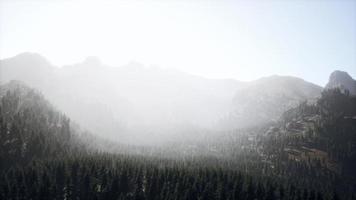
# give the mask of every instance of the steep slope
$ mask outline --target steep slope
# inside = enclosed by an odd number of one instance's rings
[[[314,99],[320,94],[321,88],[315,85],[293,77],[273,76],[250,82],[243,82],[227,79],[209,79],[177,71],[155,67],[146,67],[138,63],[130,63],[121,67],[111,67],[104,64],[96,57],[89,57],[83,62],[58,68],[52,65],[44,58],[37,54],[26,53],[0,61],[0,82],[4,83],[14,79],[23,81],[30,86],[38,89],[57,107],[82,126],[93,132],[116,140],[119,135],[122,140],[138,142],[158,141],[173,135],[179,135],[183,132],[193,132],[204,129],[213,129],[222,130],[253,126],[278,119],[283,111],[296,105],[301,101]]]
[[[237,90],[234,97],[231,110],[232,110],[226,118],[222,122],[223,126],[233,128],[241,128],[254,126],[278,120],[283,112],[298,105],[300,102],[307,101],[313,101],[320,95],[322,88],[316,85],[295,77],[279,76],[271,76],[254,81],[250,83],[244,88]]]
[[[343,169],[353,172],[355,157],[355,148],[351,145],[355,144],[355,124],[350,121],[356,113],[356,100],[337,91],[324,92],[315,109],[304,104],[286,114],[284,123],[257,137],[255,141],[242,137],[242,146],[230,137],[222,138],[230,142],[215,146],[224,148],[219,159],[212,157],[195,157],[190,154],[183,160],[166,160],[159,156],[162,152],[154,155],[158,157],[141,157],[114,155],[80,151],[81,144],[69,124],[69,119],[57,111],[36,91],[17,81],[13,81],[0,87],[0,159],[8,162],[0,162],[0,199],[37,198],[44,199],[67,196],[88,199],[117,199],[118,193],[129,197],[143,195],[155,196],[158,192],[155,188],[161,188],[167,185],[175,185],[165,190],[168,196],[174,194],[181,199],[187,199],[185,193],[198,184],[207,187],[203,190],[196,189],[194,198],[204,198],[206,190],[235,199],[259,199],[291,199],[285,195],[286,190],[293,199],[301,199],[301,192],[308,196],[317,194],[320,198],[330,198],[336,183],[346,200],[351,198],[353,185],[349,183],[351,176],[340,181],[339,176],[334,170],[333,165],[328,165],[329,160],[325,158],[323,151],[330,153],[330,157],[341,162]],[[308,117],[313,114],[318,114],[321,120],[315,120],[316,125],[322,124],[321,132],[306,133],[297,122],[301,117],[311,121]],[[303,142],[308,142],[308,151],[312,151],[311,159],[307,159],[295,153]],[[246,154],[240,154],[237,149],[244,150]],[[167,176],[159,182],[155,178]],[[233,183],[239,183],[240,187],[232,187]],[[342,175],[351,175],[344,170]],[[161,199],[163,194],[159,194],[156,199]],[[118,185],[117,180],[125,180]],[[206,143],[203,146],[215,147]],[[247,176],[248,179],[242,180],[242,176]],[[218,153],[216,148],[212,155]],[[160,183],[154,187],[149,185]],[[207,199],[214,199],[213,195]],[[255,154],[260,152],[261,156]],[[194,176],[195,181],[191,181]],[[180,191],[175,191],[180,187]]]
[[[118,105],[117,101],[112,101],[108,96],[115,96],[115,93],[125,98],[128,102],[128,106],[122,106],[128,110],[121,109],[119,113],[126,113],[124,117],[117,117],[124,120],[126,125],[130,128],[142,127],[144,129],[160,128],[177,128],[177,126],[206,126],[216,119],[217,116],[227,109],[226,105],[230,100],[239,83],[232,80],[212,80],[175,71],[152,67],[145,67],[137,63],[131,63],[125,66],[116,68],[101,66],[90,68],[88,63],[81,63],[76,65],[64,67],[62,73],[72,77],[68,82],[68,86],[72,81],[73,85],[95,85],[101,93],[104,87],[110,94],[104,94],[102,100],[111,108]]]
[[[290,195],[292,199],[301,199],[301,194],[308,195],[317,195],[320,200],[334,194],[321,188],[311,188],[305,185],[296,185],[295,181],[284,181],[270,177],[246,172],[246,168],[264,171],[257,163],[254,156],[244,155],[254,162],[246,162],[242,163],[238,160],[238,165],[223,159],[219,160],[207,157],[194,157],[190,155],[182,159],[166,159],[159,153],[154,156],[147,154],[143,156],[121,155],[88,151],[82,147],[75,132],[71,129],[69,119],[57,111],[36,91],[17,81],[11,81],[10,83],[0,86],[0,160],[6,162],[0,162],[0,199],[86,199],[90,200],[107,199],[168,199],[172,198],[177,199],[275,199],[288,200]],[[285,195],[289,188],[293,188],[289,195]]]
[[[345,95],[338,89],[323,90],[321,97],[315,104],[310,104],[304,103],[284,113],[280,122],[266,129],[259,139],[260,148],[259,152],[275,164],[281,163],[289,161],[297,163],[300,167],[301,172],[306,171],[306,167],[311,167],[316,169],[310,176],[326,177],[330,174],[336,174],[332,181],[337,183],[340,190],[351,192],[356,189],[356,174],[354,170],[356,166],[356,97]]]
[[[18,80],[22,81],[29,86],[37,89],[43,93],[53,104],[84,127],[92,131],[96,131],[107,135],[119,132],[122,128],[120,123],[121,122],[114,118],[112,110],[99,98],[103,96],[102,92],[111,93],[110,97],[113,102],[117,102],[117,104],[122,105],[125,100],[119,97],[108,88],[103,87],[99,88],[89,82],[80,84],[81,76],[86,77],[85,72],[75,77],[70,75],[68,77],[63,74],[61,68],[54,66],[44,58],[38,54],[32,53],[23,53],[11,58],[5,59],[0,61],[0,83],[6,83],[11,80]],[[88,110],[92,111],[88,115]]]
[[[325,87],[326,89],[339,88],[343,91],[347,91],[346,90],[352,95],[356,95],[356,80],[353,79],[347,72],[339,71],[335,71],[330,75],[329,80],[329,81]]]
[[[133,63],[120,67],[111,67],[101,63],[96,57],[90,57],[83,62],[59,68],[52,65],[39,55],[27,53],[0,61],[0,69],[1,73],[0,82],[4,83],[14,79],[23,81],[27,84],[38,89],[57,107],[82,126],[95,133],[116,139],[118,135],[127,136],[136,141],[145,134],[152,136],[153,132],[159,135],[176,132],[180,129],[206,128],[210,126],[228,111],[230,103],[236,89],[240,88],[243,83],[233,80],[220,80],[208,79],[172,70],[168,70],[155,67],[145,67],[137,63]]]
[[[16,56],[8,59],[0,60],[0,84],[3,84],[11,80],[20,80],[27,84],[40,89],[44,88],[48,88],[52,87],[54,81],[56,82],[55,78],[56,68],[52,66],[50,62],[47,59],[36,53],[30,53],[26,52],[28,53],[23,53]]]
[[[70,120],[65,116],[57,111],[36,91],[17,81],[13,81],[4,85],[0,85],[0,160],[5,162],[0,162],[0,169],[6,168],[15,164],[22,165],[36,158],[47,158],[53,156],[58,156],[68,151],[72,148],[76,148],[76,145],[80,146],[79,143],[76,143],[77,139],[70,127]]]

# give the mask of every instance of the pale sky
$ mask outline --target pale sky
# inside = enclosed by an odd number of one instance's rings
[[[325,85],[331,72],[337,69],[347,71],[351,76],[356,77],[356,0],[312,0],[264,1],[260,0],[244,1],[205,1],[201,0],[193,1],[155,1],[151,0],[133,1],[111,1],[99,0],[95,1],[65,0],[0,0],[0,60],[26,51],[39,53],[47,58],[53,64],[59,66],[81,62],[88,56],[98,56],[104,63],[114,66],[120,66],[133,61],[142,63],[147,66],[156,65],[165,68],[173,68],[190,73],[212,78],[232,78],[240,80],[251,80],[274,74],[297,76],[320,85]]]

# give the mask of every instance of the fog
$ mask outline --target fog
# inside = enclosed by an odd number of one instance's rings
[[[346,0],[310,1],[306,0],[282,1],[210,0],[204,1],[152,0],[0,0],[0,199],[54,199],[117,200],[121,199],[150,200],[192,200],[262,199],[267,200],[356,200],[356,195],[356,45],[356,1]]]
[[[355,74],[354,45],[345,45],[354,42],[355,28],[344,21],[353,18],[353,2],[330,2],[321,6],[316,2],[293,2],[283,3],[276,1],[265,3],[239,1],[235,2],[223,1],[194,2],[162,1],[153,2],[99,1],[12,1],[0,0],[0,83],[6,83],[12,80],[19,80],[38,90],[59,110],[63,112],[83,129],[101,137],[128,143],[158,143],[168,140],[187,139],[202,135],[252,127],[278,121],[283,112],[306,100],[312,102],[318,97],[331,72],[338,66],[342,70]],[[325,24],[325,18],[332,20]],[[301,12],[293,7],[300,7]]]
[[[11,58],[5,59],[0,62],[1,82],[5,83],[11,80],[20,80],[40,91],[59,110],[67,115],[83,129],[101,137],[125,143],[145,144],[160,143],[166,141],[177,141],[196,138],[213,131],[230,131],[235,129],[255,126],[278,120],[282,112],[306,100],[312,100],[320,95],[321,87],[294,77],[272,76],[249,82],[244,82],[231,79],[211,79],[189,74],[181,71],[151,66],[133,62],[127,64],[123,66],[111,66],[107,65],[97,57],[92,56],[79,63],[71,64],[60,67],[55,66],[43,56],[35,53],[23,53]]]

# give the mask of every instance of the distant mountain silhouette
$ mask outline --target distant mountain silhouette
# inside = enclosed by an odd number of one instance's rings
[[[19,80],[41,91],[57,107],[82,126],[95,133],[114,138],[129,131],[151,134],[157,132],[168,134],[181,128],[183,129],[197,127],[211,127],[224,113],[228,112],[231,100],[236,90],[245,83],[229,79],[209,79],[173,70],[169,70],[156,67],[146,67],[138,63],[133,62],[121,67],[111,67],[104,64],[96,57],[89,57],[83,62],[71,65],[67,65],[60,68],[53,65],[40,55],[32,53],[24,53],[17,56],[0,61],[0,69],[1,73],[0,82],[5,83],[11,80]]]
[[[248,82],[243,82],[231,79],[210,79],[178,71],[156,67],[146,67],[139,63],[133,62],[121,67],[113,67],[105,65],[96,57],[91,56],[80,63],[58,67],[51,64],[47,59],[36,53],[23,53],[11,58],[0,60],[0,82],[5,83],[11,80],[19,80],[39,90],[57,107],[83,127],[95,133],[116,139],[119,134],[122,140],[127,136],[136,140],[143,134],[149,135],[152,140],[156,140],[152,133],[156,134],[157,138],[164,138],[161,136],[189,130],[213,129],[222,130],[253,126],[277,120],[283,112],[295,106],[302,101],[310,101],[319,96],[322,88],[298,78],[285,76],[271,76]],[[349,86],[349,81],[343,85]]]
[[[231,111],[224,121],[222,126],[239,128],[243,127],[254,126],[278,120],[283,112],[298,105],[300,103],[304,101],[313,101],[320,95],[322,88],[312,83],[307,82],[299,78],[287,76],[274,76],[262,78],[255,81],[251,82],[244,88],[237,90],[233,99],[233,105]]]
[[[355,80],[346,72],[337,70],[330,74],[329,81],[325,87],[327,89],[335,88],[339,88],[343,91],[347,91],[346,90],[352,95],[356,95],[356,80]]]

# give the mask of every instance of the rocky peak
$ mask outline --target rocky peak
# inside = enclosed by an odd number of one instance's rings
[[[353,95],[356,95],[356,81],[346,72],[337,70],[330,74],[329,81],[325,87],[326,89],[339,88],[344,91],[347,90]]]

